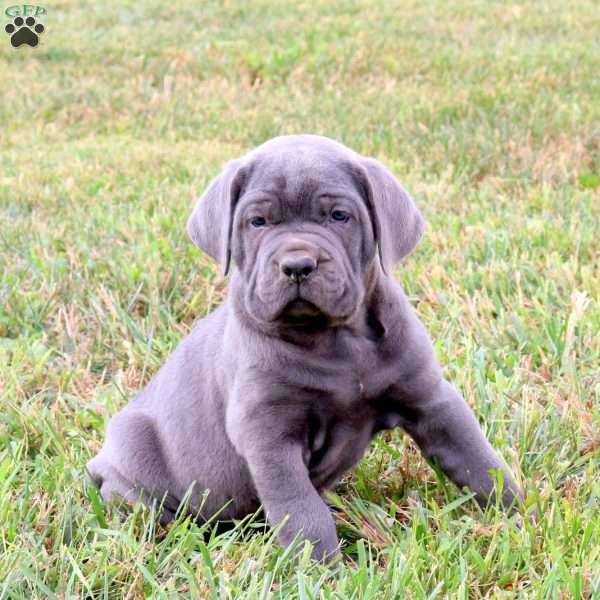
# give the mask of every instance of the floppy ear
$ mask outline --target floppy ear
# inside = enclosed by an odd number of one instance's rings
[[[425,225],[425,221],[410,195],[406,191],[391,172],[380,162],[371,158],[362,158],[362,163],[365,168],[367,177],[367,192],[375,237],[379,250],[379,255],[383,270],[386,272],[414,249],[421,237]]]
[[[239,197],[244,175],[240,159],[227,163],[222,173],[211,182],[208,188],[198,200],[187,222],[187,232],[194,244],[217,261],[223,271],[223,275],[227,275],[231,258],[231,239],[235,207]]]

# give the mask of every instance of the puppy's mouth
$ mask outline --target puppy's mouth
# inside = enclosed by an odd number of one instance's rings
[[[314,304],[302,298],[296,298],[290,302],[284,307],[279,316],[280,319],[285,321],[300,322],[310,321],[314,319],[325,318],[325,316],[321,310]]]

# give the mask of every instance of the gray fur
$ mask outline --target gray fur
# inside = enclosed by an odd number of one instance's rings
[[[225,273],[234,262],[228,299],[191,331],[144,390],[109,422],[105,445],[87,468],[106,500],[115,496],[148,502],[165,498],[163,518],[170,518],[193,483],[189,507],[206,519],[218,512],[221,519],[241,518],[263,505],[271,524],[279,524],[287,517],[278,537],[285,546],[297,535],[314,542],[314,557],[336,558],[338,545],[333,519],[320,494],[359,461],[373,436],[380,430],[400,426],[414,438],[426,456],[435,460],[458,487],[468,486],[484,504],[494,489],[489,469],[503,469],[505,485],[502,501],[509,506],[522,493],[484,436],[473,413],[455,389],[444,380],[427,334],[397,282],[389,275],[391,267],[414,248],[422,233],[423,219],[410,196],[387,169],[374,159],[362,157],[336,142],[316,135],[277,137],[225,167],[198,202],[187,224],[192,241],[218,261]],[[334,220],[332,210],[348,211],[348,222]],[[266,226],[256,227],[255,216],[267,219]]]

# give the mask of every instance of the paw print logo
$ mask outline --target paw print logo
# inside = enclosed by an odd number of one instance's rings
[[[13,23],[6,24],[5,30],[7,34],[11,35],[10,40],[13,47],[18,47],[24,44],[27,44],[32,47],[37,46],[39,41],[39,34],[43,33],[45,28],[42,23],[37,23],[34,17],[30,16],[25,19],[19,16],[13,19]]]

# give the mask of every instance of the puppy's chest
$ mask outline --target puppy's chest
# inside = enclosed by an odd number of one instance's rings
[[[379,346],[373,341],[366,339],[341,338],[337,344],[335,358],[331,361],[332,379],[336,380],[332,388],[334,402],[344,409],[357,404],[363,405],[379,397],[393,382],[393,374]]]
[[[319,489],[328,487],[338,480],[341,475],[359,461],[373,436],[379,431],[395,425],[379,407],[379,399],[389,386],[387,374],[375,356],[364,354],[356,361],[340,361],[331,378],[330,385],[324,393],[314,396],[307,423],[306,452],[306,461],[313,484]]]
[[[386,360],[386,355],[374,341],[350,337],[337,340],[334,357],[324,363],[325,373],[321,373],[322,391],[312,395],[307,423],[306,461],[313,483],[319,488],[329,486],[360,459],[373,436],[379,431],[395,426],[397,422],[383,408],[381,400],[395,379],[396,371],[393,367],[393,361]]]

